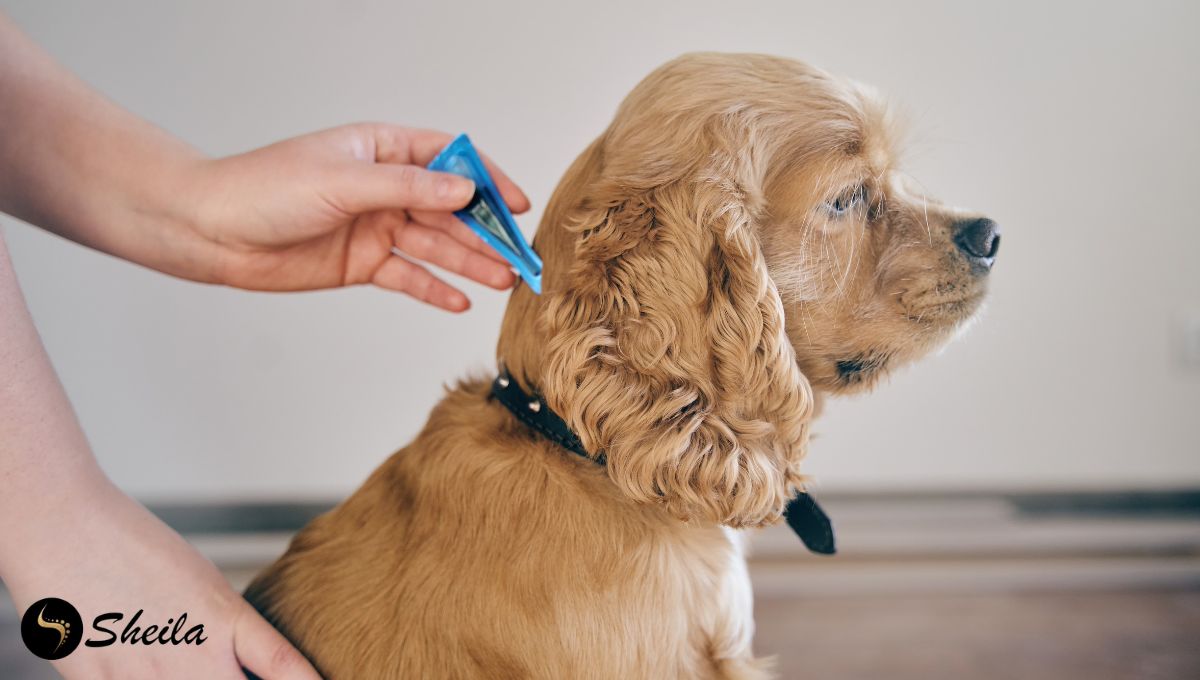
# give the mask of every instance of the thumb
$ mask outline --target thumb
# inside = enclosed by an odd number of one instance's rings
[[[234,630],[234,651],[240,665],[255,676],[264,680],[321,680],[317,672],[305,657],[285,638],[248,604],[244,604],[235,623]]]
[[[336,193],[342,208],[351,213],[396,209],[412,209],[448,212],[466,207],[476,189],[472,181],[454,174],[432,171],[412,165],[381,163],[357,165],[355,170],[340,174],[340,185]]]

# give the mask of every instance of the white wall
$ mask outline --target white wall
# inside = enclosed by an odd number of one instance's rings
[[[910,114],[913,133],[907,165],[937,196],[986,211],[1003,224],[1005,234],[986,317],[962,341],[865,398],[835,403],[819,426],[809,468],[826,488],[1086,487],[1200,484],[1200,371],[1182,368],[1172,328],[1179,313],[1200,314],[1200,220],[1196,216],[1200,131],[1200,12],[1192,2],[1141,3],[1122,8],[1092,3],[681,3],[623,2],[521,4],[381,2],[0,0],[0,6],[52,53],[117,101],[213,154],[231,153],[324,126],[371,118],[470,132],[543,206],[566,165],[605,125],[621,97],[648,70],[681,52],[698,49],[760,51],[801,58],[883,88]],[[146,498],[284,497],[344,494],[420,427],[443,382],[489,368],[505,297],[473,287],[475,310],[461,318],[434,311],[401,297],[367,289],[292,295],[253,294],[180,282],[92,253],[4,218],[5,232],[36,321],[103,465],[123,487]],[[537,209],[522,224],[533,231]]]

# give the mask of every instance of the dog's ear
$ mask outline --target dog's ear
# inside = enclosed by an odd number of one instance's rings
[[[613,172],[612,165],[593,175],[567,221],[575,249],[564,284],[549,292],[543,321],[547,324],[543,386],[549,405],[566,419],[589,451],[606,454],[610,477],[625,494],[638,501],[660,503],[679,518],[709,520],[731,526],[756,526],[777,521],[790,495],[803,483],[798,467],[804,453],[813,403],[810,385],[799,369],[785,333],[781,300],[767,271],[757,239],[753,206],[762,202],[754,171],[743,171],[737,158],[721,159],[715,154],[675,177],[645,177],[647,165],[631,164],[629,173]]]

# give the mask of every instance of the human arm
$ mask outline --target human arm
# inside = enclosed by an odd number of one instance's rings
[[[401,291],[448,310],[461,311],[469,306],[466,296],[412,260],[394,255],[393,249],[501,290],[516,282],[506,262],[450,214],[470,201],[474,185],[467,179],[422,169],[451,138],[443,133],[379,123],[349,125],[299,137],[243,154],[214,160],[104,98],[54,61],[0,13],[0,210],[87,246],[178,277],[257,290],[301,290],[365,284]],[[514,183],[488,162],[503,195],[515,212],[527,210],[530,204]]]
[[[207,641],[201,645],[84,647],[53,663],[67,679],[122,678],[243,678],[242,666],[266,680],[313,680],[318,677],[303,657],[231,588],[215,566],[143,507],[116,488],[101,471],[49,361],[23,301],[3,238],[0,234],[0,567],[0,575],[19,612],[43,597],[55,596],[73,604],[83,616],[85,640],[94,636],[89,626],[96,615],[116,611],[129,616],[144,608],[146,621],[161,623],[186,611],[190,622],[204,624]]]

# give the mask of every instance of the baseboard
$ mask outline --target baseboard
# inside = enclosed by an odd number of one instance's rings
[[[749,567],[759,596],[772,597],[894,593],[979,592],[1081,589],[1179,588],[1200,589],[1200,490],[1116,490],[1109,492],[1002,493],[980,492],[828,493],[820,500],[833,520],[840,552],[834,557],[811,556],[784,526],[749,532]],[[202,502],[148,503],[148,507],[213,561],[239,586],[285,550],[292,533],[335,505],[333,500],[294,502]]]

